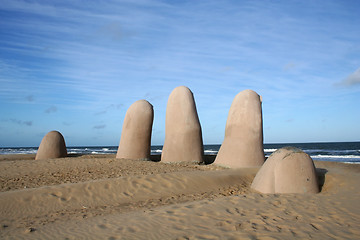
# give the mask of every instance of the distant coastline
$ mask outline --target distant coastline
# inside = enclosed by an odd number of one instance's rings
[[[330,161],[360,164],[360,142],[320,142],[318,143],[285,143],[275,144],[277,143],[264,144],[264,152],[266,157],[267,157],[276,150],[285,146],[292,146],[300,148],[311,156],[313,160]],[[116,154],[118,146],[68,146],[67,149],[69,154],[78,154],[82,155],[87,154]],[[37,150],[37,147],[0,147],[0,155],[7,154],[36,154]],[[216,155],[220,148],[221,144],[206,144],[204,147],[204,155]],[[151,147],[151,155],[161,155],[162,151],[162,145],[155,145]]]

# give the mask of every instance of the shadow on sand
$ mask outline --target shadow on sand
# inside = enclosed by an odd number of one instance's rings
[[[211,164],[215,161],[216,155],[204,155],[203,157],[204,161],[205,166],[206,165]],[[160,162],[161,160],[161,155],[151,155],[150,160],[154,162]]]
[[[322,189],[322,188],[325,182],[325,178],[326,178],[325,176],[328,171],[327,169],[321,168],[316,168],[316,172],[318,179],[319,189],[321,193]]]

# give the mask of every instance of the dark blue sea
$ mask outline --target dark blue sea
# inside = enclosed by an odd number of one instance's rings
[[[313,160],[331,161],[360,164],[360,142],[329,142],[327,143],[298,143],[276,144],[264,144],[264,150],[266,157],[270,156],[275,151],[280,148],[287,146],[292,146],[300,148],[311,156]],[[117,150],[117,146],[85,146],[83,147],[68,147],[67,149],[69,154],[116,154]],[[0,148],[0,154],[35,154],[37,151],[37,147],[18,147],[14,148]],[[221,145],[204,145],[204,155],[216,155]],[[162,146],[151,146],[151,155],[160,155],[162,151]]]

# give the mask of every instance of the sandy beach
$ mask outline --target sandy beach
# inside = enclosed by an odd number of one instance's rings
[[[315,161],[322,192],[318,194],[260,194],[249,188],[259,168],[248,168],[236,170],[223,168],[212,165],[201,165],[194,163],[166,163],[158,162],[160,156],[153,156],[153,161],[116,159],[114,155],[92,155],[72,156],[65,158],[34,161],[35,155],[0,155],[0,239],[7,239],[295,239],[360,239],[360,208],[358,204],[360,200],[360,165]]]

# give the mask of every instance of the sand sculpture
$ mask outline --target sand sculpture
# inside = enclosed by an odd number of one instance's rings
[[[319,193],[319,187],[315,167],[313,161],[310,156],[298,148],[290,147],[286,147],[276,151],[272,154],[270,156],[258,172],[252,183],[251,188],[252,188],[262,193]]]
[[[203,149],[202,132],[196,108],[196,106],[193,94],[190,89],[184,86],[181,86],[174,89],[170,95],[167,104],[165,128],[165,139],[162,152],[161,161],[166,162],[179,162],[183,161],[194,162],[203,162]]]
[[[263,133],[262,118],[261,97],[255,92],[251,90],[245,90],[236,95],[230,108],[226,124],[225,133],[225,137],[214,163],[223,166],[233,168],[252,167],[261,166],[265,160],[263,148]]]
[[[36,155],[35,160],[58,158],[66,157],[67,155],[67,151],[65,141],[61,133],[57,131],[51,131],[45,135],[42,140],[40,144]]]
[[[146,160],[150,159],[151,145],[151,138],[153,119],[154,116],[153,107],[148,101],[144,100],[139,100],[132,104],[127,111],[125,117],[122,129],[121,137],[117,153],[115,158],[137,159],[141,159]]]

